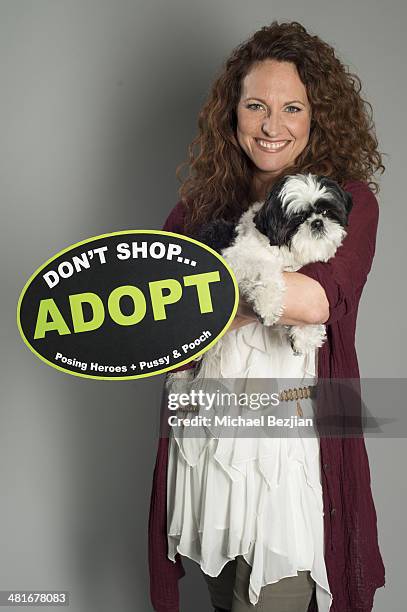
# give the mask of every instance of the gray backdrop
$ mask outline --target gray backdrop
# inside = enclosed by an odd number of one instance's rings
[[[276,19],[295,19],[334,45],[344,60],[361,76],[365,94],[374,107],[377,131],[387,167],[379,197],[381,212],[376,258],[360,308],[357,344],[362,377],[405,377],[404,348],[406,344],[404,266],[399,265],[405,252],[405,220],[404,161],[406,106],[405,70],[407,5],[401,0],[309,1],[179,0],[111,0],[1,0],[0,5],[1,111],[0,116],[2,235],[1,418],[0,589],[69,589],[73,612],[150,611],[146,549],[148,508],[156,445],[156,421],[163,377],[124,382],[92,381],[60,373],[35,358],[20,339],[15,321],[17,297],[32,271],[62,248],[94,235],[131,228],[159,228],[177,198],[176,165],[185,158],[187,146],[195,134],[197,114],[216,73],[232,48],[261,26]],[[377,592],[374,610],[400,611],[405,589],[405,439],[367,439],[378,520],[380,543],[386,569],[387,586]],[[182,612],[210,610],[208,594],[193,562],[185,564],[189,573],[181,582]]]

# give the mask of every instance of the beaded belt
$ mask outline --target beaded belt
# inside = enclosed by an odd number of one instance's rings
[[[306,399],[312,397],[312,392],[315,387],[310,385],[303,387],[296,388],[290,389],[292,388],[282,390],[279,395],[279,401],[291,401],[295,400],[297,403],[297,415],[301,417],[303,416],[303,412],[300,404],[299,399]]]
[[[303,412],[299,400],[313,397],[313,391],[315,388],[315,386],[310,385],[305,387],[291,388],[282,390],[279,395],[279,401],[297,401],[297,415],[303,418]],[[177,409],[177,411],[184,412],[199,412],[199,406],[182,406]]]

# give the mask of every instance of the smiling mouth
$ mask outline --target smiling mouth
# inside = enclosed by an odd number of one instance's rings
[[[259,148],[263,151],[272,152],[276,152],[281,150],[285,148],[291,141],[289,140],[285,140],[272,142],[260,139],[255,139],[255,141]]]

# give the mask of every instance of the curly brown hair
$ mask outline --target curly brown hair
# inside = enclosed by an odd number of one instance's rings
[[[342,185],[350,179],[366,181],[376,194],[379,190],[379,184],[371,179],[376,171],[385,169],[378,147],[371,104],[361,97],[361,80],[335,56],[335,49],[315,35],[311,35],[299,22],[273,22],[254,33],[252,37],[234,49],[214,83],[198,118],[199,134],[188,147],[189,159],[178,166],[176,176],[182,183],[178,193],[189,209],[185,221],[186,230],[211,219],[223,217],[236,220],[252,201],[253,163],[241,148],[236,137],[237,117],[236,109],[241,96],[241,82],[255,63],[270,59],[294,63],[307,92],[312,111],[312,117],[309,141],[292,166],[284,170],[279,176],[304,172],[328,176]],[[186,166],[190,169],[186,179],[181,179],[181,170]]]

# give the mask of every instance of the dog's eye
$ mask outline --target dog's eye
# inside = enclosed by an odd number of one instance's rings
[[[321,214],[324,216],[326,216],[327,212],[327,209],[325,209],[321,211]]]

